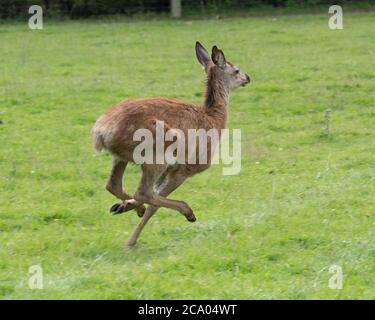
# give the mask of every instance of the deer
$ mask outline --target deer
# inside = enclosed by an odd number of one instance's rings
[[[190,206],[185,201],[170,199],[169,195],[179,187],[186,179],[207,169],[211,166],[211,158],[205,163],[178,163],[172,164],[146,163],[140,164],[142,175],[138,188],[132,196],[123,189],[123,176],[128,163],[134,163],[134,151],[139,142],[134,141],[134,133],[140,128],[149,130],[155,135],[155,121],[162,121],[168,129],[178,128],[185,133],[191,128],[208,130],[213,129],[221,130],[227,128],[227,120],[229,97],[229,93],[238,87],[247,85],[250,81],[250,77],[233,64],[226,60],[224,53],[216,45],[212,47],[211,57],[201,43],[197,41],[195,45],[196,58],[206,72],[205,94],[203,104],[199,105],[175,99],[159,97],[130,99],[123,100],[111,108],[98,118],[91,132],[94,148],[99,152],[103,149],[107,150],[112,156],[112,168],[105,189],[122,201],[113,205],[109,210],[114,214],[118,214],[132,210],[136,211],[141,220],[125,244],[126,249],[135,245],[141,232],[151,217],[162,207],[174,210],[182,214],[190,222],[195,222],[196,218]],[[207,151],[209,154],[214,146],[212,141],[207,141]]]

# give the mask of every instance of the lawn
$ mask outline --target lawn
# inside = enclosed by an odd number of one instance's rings
[[[375,38],[375,13],[344,13],[344,30],[328,29],[328,14],[253,17],[212,20],[128,20],[124,18],[82,21],[44,22],[44,30],[29,30],[26,23],[0,23],[0,297],[4,299],[81,299],[85,298],[138,299],[375,299],[375,70],[374,66]],[[109,208],[117,200],[103,188],[111,166],[111,158],[107,153],[96,154],[91,146],[90,131],[97,117],[110,106],[127,97],[162,96],[175,97],[199,103],[203,100],[204,72],[195,57],[194,45],[197,39],[209,48],[216,43],[224,51],[228,60],[238,65],[253,78],[252,85],[232,92],[229,111],[229,128],[242,130],[242,169],[239,175],[223,176],[221,164],[192,178],[173,194],[172,198],[185,200],[191,205],[198,220],[192,224],[174,211],[161,208],[146,227],[134,249],[125,251],[123,244],[140,220],[133,212],[115,216],[109,215]],[[29,289],[29,267],[39,265],[43,268],[44,290]],[[343,289],[329,288],[330,268],[335,265],[342,267]],[[128,167],[125,179],[126,188],[133,193],[140,176],[137,166]]]

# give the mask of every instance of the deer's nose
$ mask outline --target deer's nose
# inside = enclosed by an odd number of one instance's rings
[[[249,75],[246,74],[246,79],[248,83],[250,83],[250,79]]]

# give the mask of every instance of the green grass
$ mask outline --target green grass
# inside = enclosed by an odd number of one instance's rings
[[[46,22],[43,31],[30,31],[25,23],[5,23],[0,26],[0,244],[0,296],[5,299],[95,298],[134,299],[213,298],[232,299],[375,299],[375,293],[375,124],[374,13],[344,14],[344,30],[328,30],[328,14],[196,21],[128,21]],[[134,250],[125,252],[122,245],[140,220],[133,212],[112,217],[107,210],[117,200],[103,189],[111,164],[111,157],[104,153],[96,155],[91,146],[90,130],[97,117],[110,106],[127,97],[166,96],[201,102],[204,74],[195,57],[194,44],[197,39],[208,47],[216,44],[224,50],[226,57],[252,76],[253,82],[249,87],[239,89],[231,95],[229,127],[242,129],[242,172],[235,176],[222,176],[222,166],[217,166],[189,180],[173,194],[173,198],[185,200],[193,207],[198,220],[193,225],[177,213],[163,208],[150,221]],[[44,290],[29,290],[29,266],[41,264],[44,274]],[[343,290],[333,290],[328,287],[329,267],[335,264],[342,266],[344,277]],[[133,192],[140,177],[136,167],[129,167],[125,180],[127,189]],[[328,132],[325,116],[327,109],[332,109]]]

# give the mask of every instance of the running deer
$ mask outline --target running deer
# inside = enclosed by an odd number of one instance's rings
[[[125,244],[130,247],[134,245],[142,230],[148,221],[160,207],[164,207],[176,210],[184,215],[188,221],[193,222],[197,219],[187,202],[167,198],[169,194],[177,188],[189,177],[207,169],[211,163],[211,158],[205,163],[177,163],[173,165],[169,164],[145,163],[141,164],[142,176],[139,186],[133,196],[124,191],[122,184],[123,175],[129,161],[134,163],[134,151],[140,142],[134,141],[134,133],[139,129],[147,129],[155,135],[156,122],[162,121],[167,129],[177,128],[185,134],[190,129],[219,130],[225,129],[227,124],[228,100],[230,91],[240,86],[244,86],[250,82],[249,76],[241,71],[234,65],[226,61],[223,51],[214,46],[212,50],[211,59],[206,49],[197,41],[195,48],[197,59],[204,68],[207,78],[204,102],[202,106],[174,99],[160,98],[128,99],[119,103],[98,118],[92,130],[92,138],[95,149],[99,151],[104,148],[110,152],[113,157],[112,169],[105,188],[123,202],[112,205],[110,211],[116,214],[135,209],[141,221]],[[207,145],[207,153],[209,154],[214,145],[208,140]],[[155,143],[151,147],[155,149]],[[166,142],[165,148],[169,147]]]

